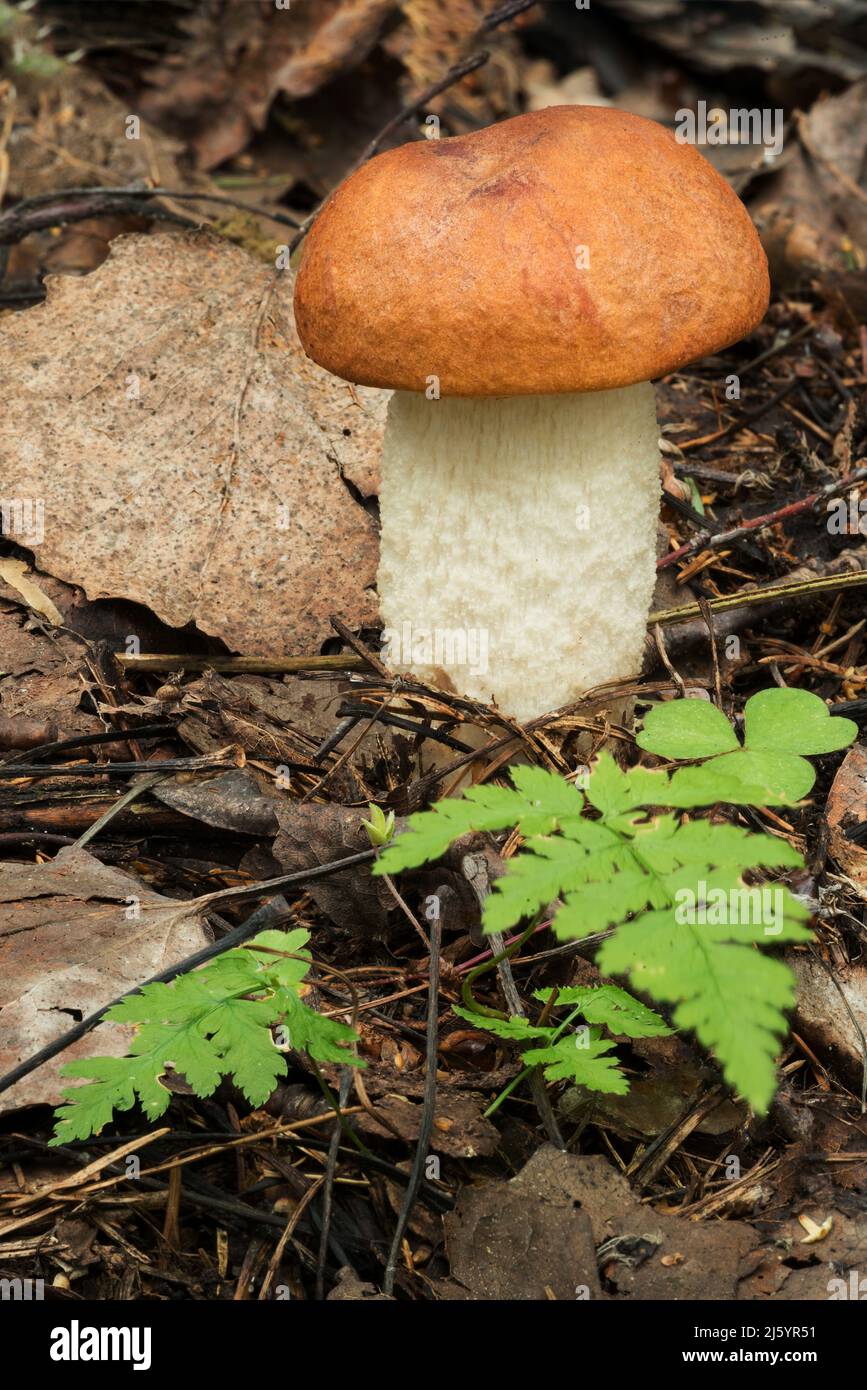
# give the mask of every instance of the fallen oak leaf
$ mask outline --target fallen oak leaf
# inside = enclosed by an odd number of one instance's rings
[[[205,631],[250,654],[307,653],[332,634],[332,613],[354,627],[375,619],[374,583],[378,552],[375,522],[344,482],[379,457],[386,393],[351,389],[309,362],[298,343],[291,306],[291,276],[278,274],[210,233],[164,233],[120,238],[106,264],[87,278],[48,278],[48,302],[8,320],[0,355],[0,389],[5,401],[0,437],[6,492],[44,503],[44,537],[33,545],[43,570],[82,586],[90,598],[123,597],[145,605],[174,627],[194,620]]]

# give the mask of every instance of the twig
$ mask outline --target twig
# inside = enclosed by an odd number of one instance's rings
[[[324,1179],[320,1177],[313,1181],[307,1191],[301,1198],[289,1219],[283,1232],[280,1237],[270,1258],[268,1267],[262,1281],[258,1296],[258,1301],[267,1301],[271,1285],[283,1255],[285,1248],[293,1233],[303,1213],[323,1183]]]
[[[655,624],[653,630],[654,639],[660,659],[679,690],[682,698],[686,698],[686,692],[683,680],[672,663],[666,648],[662,630],[660,624]]]
[[[6,766],[25,761],[31,764],[49,755],[89,746],[111,743],[125,743],[132,737],[138,740],[176,733],[176,724],[161,722],[137,727],[133,730],[119,731],[112,730],[55,741],[17,752],[0,762],[0,766]]]
[[[336,1107],[336,1117],[328,1149],[324,1179],[322,1222],[317,1265],[316,1284],[316,1298],[321,1302],[324,1298],[325,1267],[331,1234],[331,1221],[333,1209],[333,1188],[339,1151],[342,1126],[342,1113],[347,1103],[352,1081],[351,1067],[345,1066],[341,1068],[339,1092]]]
[[[145,777],[135,784],[89,826],[75,842],[74,848],[81,849],[88,843],[113,819],[128,805],[163,780],[166,774],[162,773],[156,773],[150,776]]]
[[[374,156],[386,138],[422,107],[473,71],[486,64],[490,56],[487,51],[481,51],[451,67],[444,76],[428,86],[408,103],[394,116],[387,123],[369,143],[349,172],[350,174]]]
[[[105,195],[99,193],[84,198],[58,194],[51,195],[55,201],[28,209],[26,205],[20,203],[0,216],[0,247],[15,244],[31,233],[50,227],[113,214],[121,214],[170,221],[194,230],[200,224],[164,209],[139,207],[129,196]]]
[[[436,1099],[438,998],[439,992],[441,928],[437,919],[431,925],[429,984],[426,1042],[426,1073],[419,1134],[409,1182],[405,1190],[387,1262],[383,1285],[384,1294],[392,1295],[397,1263],[404,1234],[422,1182],[433,1125]]]
[[[0,764],[0,780],[37,777],[87,776],[96,777],[106,775],[127,776],[143,772],[152,773],[157,765],[162,773],[198,771],[224,771],[238,765],[235,761],[230,761],[226,758],[202,757],[167,759],[156,764],[152,761],[58,764],[44,764],[6,763]],[[134,731],[127,731],[124,737],[128,739]]]
[[[369,650],[363,643],[337,615],[331,615],[330,622],[335,631],[366,665],[371,667],[387,683],[394,682],[395,676],[374,653]]]
[[[671,1156],[709,1113],[718,1108],[725,1098],[722,1085],[714,1085],[702,1096],[687,1106],[684,1112],[652,1141],[631,1168],[627,1170],[639,1190],[648,1187]]]
[[[457,752],[464,753],[472,751],[469,745],[438,729],[428,722],[401,716],[389,711],[380,711],[378,717],[380,723],[409,732],[419,737],[437,742]],[[351,726],[361,718],[369,717],[370,711],[365,705],[351,706],[346,702],[342,702],[338,714],[346,716],[346,726]],[[313,761],[321,761],[318,749]]]
[[[385,698],[377,709],[372,714],[353,742],[339,754],[336,760],[320,778],[304,795],[301,799],[301,805],[311,801],[314,796],[320,793],[330,780],[347,764],[370,730],[377,721],[381,712],[386,708],[394,697],[394,693],[390,692]]]
[[[430,943],[420,923],[399,891],[390,875],[383,873],[383,879],[398,905],[420,938],[426,952],[430,951]]]
[[[719,440],[746,427],[758,419],[783,400],[798,385],[798,379],[794,376],[777,392],[760,405],[747,412],[723,428],[708,435],[680,443],[678,446],[682,452]]]
[[[809,598],[830,592],[867,585],[867,570],[839,575],[831,575],[790,583],[780,583],[708,600],[708,606],[713,613],[722,612],[749,606],[757,606],[783,599]],[[648,625],[659,624],[663,626],[682,622],[703,616],[700,605],[696,603],[651,613],[648,619]]]
[[[489,932],[497,963],[496,968],[505,1000],[512,1016],[527,1017],[515,983],[507,950],[502,933]],[[545,1131],[551,1143],[562,1150],[566,1147],[555,1118],[546,1086],[538,1067],[533,1067],[529,1075],[528,1084]],[[462,870],[482,909],[490,892],[490,885],[487,862],[482,854],[468,854],[462,860]]]
[[[701,597],[698,601],[708,630],[711,652],[713,672],[714,690],[717,706],[722,712],[723,708],[723,698],[720,665],[714,623],[713,614],[706,597]],[[661,633],[661,629],[657,626],[656,631]]]
[[[510,20],[535,5],[539,0],[507,0],[504,4],[498,6],[487,15],[482,23],[480,32],[487,32]]]
[[[312,762],[317,765],[321,764],[325,757],[336,748],[358,723],[360,718],[367,716],[368,711],[365,709],[362,714],[354,714],[341,718],[340,722],[332,732],[320,745],[312,756]]]
[[[293,228],[299,227],[297,218],[223,195],[197,192],[182,192],[160,187],[133,187],[84,187],[57,191],[22,200],[0,216],[0,244],[13,244],[32,232],[51,226],[105,215],[110,212],[124,212],[146,217],[153,216],[154,209],[136,207],[135,199],[148,200],[159,197],[169,197],[178,201],[207,201],[227,205]],[[198,224],[161,209],[162,214],[193,227]]]
[[[663,569],[700,550],[716,550],[736,542],[753,531],[762,529],[784,519],[810,510],[823,500],[846,491],[867,479],[867,467],[859,467],[846,477],[831,482],[814,492],[799,500],[749,520],[730,530],[710,532],[705,530],[691,540],[665,556],[657,562],[657,570]]]
[[[113,657],[125,671],[165,672],[178,671],[200,672],[212,670],[219,673],[282,674],[310,671],[314,672],[370,670],[369,662],[355,654],[269,658],[249,656],[245,657],[193,656],[182,654],[141,654],[134,656],[116,652]]]

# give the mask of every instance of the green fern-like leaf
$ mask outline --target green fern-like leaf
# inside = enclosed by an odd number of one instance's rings
[[[615,935],[602,945],[598,963],[603,973],[627,975],[633,986],[661,1003],[679,1003],[673,1018],[680,1027],[694,1029],[704,1045],[713,1049],[729,1082],[758,1110],[765,1110],[773,1093],[774,1059],[786,1027],[784,1010],[792,1004],[792,973],[781,963],[763,958],[752,948],[809,939],[810,933],[802,924],[810,914],[785,885],[762,888],[747,886],[742,875],[749,870],[800,867],[801,857],[786,841],[699,819],[682,825],[671,815],[661,815],[630,827],[632,833],[617,856],[610,848],[590,855],[581,840],[531,838],[487,900],[483,919],[486,930],[504,930],[517,909],[533,899],[533,883],[541,885],[536,898],[560,896],[563,903],[554,920],[554,931],[564,941],[616,927]],[[724,901],[727,915],[736,906],[746,921],[709,926],[707,900]],[[621,814],[622,798],[605,795],[604,803],[614,815]],[[560,871],[560,894],[553,893],[552,864]],[[643,931],[653,927],[658,935],[646,945]],[[641,914],[636,921],[625,921],[631,914]]]
[[[616,1055],[610,1055],[615,1044],[610,1040],[602,1038],[599,1029],[581,1029],[577,1034],[567,1033],[549,1046],[531,1049],[522,1053],[522,1059],[526,1064],[542,1066],[546,1078],[550,1081],[568,1081],[591,1091],[622,1095],[629,1092],[629,1082],[619,1065]]]
[[[172,1095],[161,1079],[169,1071],[183,1074],[196,1096],[211,1096],[224,1076],[230,1076],[253,1105],[263,1105],[288,1066],[271,1030],[279,1024],[287,1034],[282,1046],[306,1050],[316,1060],[362,1065],[348,1049],[356,1035],[345,1024],[323,1017],[305,1004],[299,992],[310,963],[303,951],[310,934],[299,929],[291,932],[266,931],[245,946],[227,952],[200,970],[183,975],[170,984],[154,983],[123,999],[106,1013],[106,1019],[133,1025],[137,1030],[127,1058],[92,1057],[66,1065],[64,1076],[87,1079],[91,1084],[65,1089],[66,1103],[57,1109],[53,1145],[97,1134],[117,1111],[128,1110],[138,1101],[148,1118],[154,1121],[167,1110]]]
[[[787,1027],[784,1011],[794,1003],[794,976],[785,964],[753,948],[763,943],[761,927],[692,925],[676,922],[673,909],[649,912],[622,926],[601,948],[598,964],[602,972],[626,975],[633,986],[657,1000],[674,1004],[673,1019],[677,1026],[694,1031],[703,1045],[714,1051],[730,1084],[759,1112],[766,1111],[775,1090],[774,1060]],[[811,933],[792,920],[774,940],[796,941],[809,939]]]
[[[526,1066],[542,1066],[547,1080],[568,1080],[589,1090],[618,1094],[628,1093],[629,1084],[615,1056],[609,1056],[614,1044],[601,1038],[603,1025],[613,1033],[636,1038],[662,1035],[672,1032],[661,1017],[616,985],[564,988],[557,993],[556,1005],[570,1007],[569,1018],[562,1024],[535,1025],[525,1018],[514,1016],[504,1019],[452,1006],[457,1015],[505,1040],[522,1045],[520,1055]],[[571,1025],[579,1012],[590,1026],[573,1029]],[[536,990],[536,998],[547,1001],[555,990]]]
[[[573,785],[541,768],[516,767],[510,770],[515,787],[480,786],[467,789],[463,799],[443,799],[429,811],[417,813],[411,819],[409,829],[392,841],[379,857],[373,869],[374,874],[394,874],[441,857],[452,842],[471,831],[493,831],[518,826],[524,834],[541,834],[580,820],[584,805],[584,797]]]
[[[674,1023],[693,1030],[715,1054],[728,1081],[760,1111],[766,1109],[773,1091],[774,1060],[793,995],[793,976],[783,963],[761,955],[761,948],[809,939],[808,911],[783,883],[747,884],[745,873],[762,876],[801,867],[804,860],[786,840],[703,819],[687,821],[661,808],[694,809],[726,801],[744,804],[778,804],[812,780],[812,769],[789,747],[783,756],[771,748],[732,749],[733,736],[721,715],[702,713],[689,753],[716,753],[703,765],[666,772],[639,768],[623,773],[608,754],[599,755],[584,798],[569,782],[544,769],[513,768],[514,788],[480,787],[410,819],[409,826],[381,856],[376,872],[393,872],[437,858],[453,839],[471,830],[519,828],[526,840],[484,903],[484,930],[503,933],[555,904],[554,931],[563,941],[611,931],[598,960],[604,973],[624,975],[651,1000],[674,1006]],[[828,727],[828,710],[801,702],[815,727],[799,733],[802,747],[824,749],[851,732]],[[610,1000],[591,1003],[587,1022],[617,1027]],[[564,1064],[560,1038],[556,1057],[546,1064],[548,1075]],[[719,922],[708,907],[722,898],[727,906]],[[677,735],[676,716],[665,715],[667,736]],[[512,1040],[531,1024],[510,1020]],[[628,1036],[630,1020],[625,1010],[619,1028]],[[595,1061],[615,1064],[600,1051]]]
[[[670,1035],[673,1031],[659,1015],[624,990],[612,984],[594,986],[582,986],[536,990],[535,998],[545,1002],[555,993],[557,1007],[570,1007],[579,1009],[587,1023],[605,1026],[612,1034],[633,1038],[640,1038]]]

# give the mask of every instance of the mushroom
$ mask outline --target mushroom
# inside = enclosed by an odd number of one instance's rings
[[[565,105],[523,115],[468,135],[410,143],[372,159],[335,191],[309,233],[295,288],[295,315],[302,344],[312,360],[350,382],[393,389],[383,447],[379,594],[391,665],[525,719],[567,703],[591,686],[628,677],[638,669],[654,583],[660,489],[657,422],[651,380],[741,339],[763,318],[770,297],[766,258],[745,207],[703,156],[652,121],[612,109]]]

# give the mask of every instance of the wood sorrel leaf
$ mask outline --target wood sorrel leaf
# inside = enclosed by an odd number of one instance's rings
[[[637,736],[637,743],[642,748],[661,757],[673,759],[698,759],[729,752],[738,748],[738,741],[730,723],[716,707],[701,699],[682,699],[666,703],[654,705],[645,717],[643,731]]]
[[[810,691],[795,688],[772,689],[759,692],[747,701],[744,712],[745,746],[748,750],[803,755],[822,755],[847,747],[858,736],[858,725],[851,720],[839,716],[833,717],[824,701]]]

